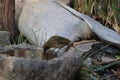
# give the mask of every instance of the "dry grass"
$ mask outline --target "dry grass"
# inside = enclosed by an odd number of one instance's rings
[[[120,0],[75,0],[75,6],[74,8],[78,11],[86,14],[97,20],[103,24],[103,25],[108,26],[118,32],[120,29]]]

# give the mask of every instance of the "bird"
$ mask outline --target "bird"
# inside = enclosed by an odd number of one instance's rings
[[[120,34],[104,26],[100,23],[86,15],[77,11],[62,3],[58,0],[27,0],[21,12],[19,20],[19,26],[18,26],[20,33],[24,35],[30,42],[32,44],[45,49],[46,50],[52,48],[60,48],[70,43],[75,41],[79,41],[81,39],[86,39],[91,38],[91,37],[96,35],[99,39],[108,43],[112,43],[115,46],[119,48],[120,48]]]
[[[44,50],[45,51],[50,48],[61,48],[70,43],[71,41],[63,37],[59,36],[53,36],[46,42],[45,42],[43,46]]]

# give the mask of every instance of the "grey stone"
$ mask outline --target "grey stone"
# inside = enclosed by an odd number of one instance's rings
[[[27,0],[15,0],[15,13],[16,15],[15,16],[16,25],[18,25],[18,21],[21,14],[21,12],[23,8],[25,3],[26,3]],[[70,6],[73,7],[73,4],[74,4],[74,0],[58,0],[66,4],[68,4]],[[30,1],[30,0],[29,0]],[[32,1],[32,0],[31,1]]]
[[[10,34],[11,36],[10,32],[4,31],[0,31],[0,46],[5,46],[10,44]]]
[[[43,51],[43,49],[36,47],[32,45],[25,43],[21,43],[23,44],[16,44],[18,45],[15,44],[2,47],[0,47],[0,54],[4,54],[17,57],[21,57],[34,59],[35,58],[41,58]]]
[[[40,47],[42,47],[44,44],[46,42],[52,37],[56,35],[59,36],[61,36],[68,39],[73,42],[73,41],[77,41],[81,39],[87,39],[92,37],[90,36],[94,36],[94,34],[101,40],[108,43],[112,43],[114,45],[118,47],[120,47],[120,34],[119,34],[112,30],[104,26],[100,23],[96,21],[88,16],[83,14],[84,13],[79,13],[73,9],[66,5],[56,0],[36,0],[32,1],[27,1],[23,8],[19,21],[19,30],[30,42],[30,43]],[[104,32],[104,36],[103,34]]]
[[[12,57],[4,55],[0,55],[0,73],[1,71],[0,78],[2,80],[75,80],[78,70],[79,71],[82,64],[81,57],[82,56],[77,53],[71,52],[66,52],[65,54],[59,57],[51,59],[52,60],[45,61],[47,60],[42,60],[37,58],[37,59],[20,58]]]

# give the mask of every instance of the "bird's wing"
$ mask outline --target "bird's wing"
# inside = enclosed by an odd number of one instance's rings
[[[96,21],[88,16],[78,12],[64,4],[58,1],[55,1],[55,2],[70,12],[77,17],[85,21],[90,28],[91,30],[92,31],[102,40],[113,43],[115,45],[118,47],[120,47],[120,34],[119,34],[111,29],[108,28],[104,26],[100,23]]]

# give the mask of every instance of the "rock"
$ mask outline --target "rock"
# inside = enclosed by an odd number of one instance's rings
[[[65,54],[57,58],[53,58],[53,59],[47,61],[43,60],[36,58],[38,59],[30,59],[26,58],[28,59],[22,58],[12,57],[4,55],[1,55],[0,53],[0,72],[1,72],[0,76],[1,80],[7,80],[5,79],[10,80],[75,80],[76,76],[78,71],[80,71],[80,68],[82,64],[80,52],[78,53],[70,52],[66,52]]]
[[[30,1],[30,0],[26,2],[23,8],[19,22],[19,30],[31,43],[40,47],[42,47],[44,43],[48,40],[53,36],[55,36],[55,35],[64,37],[70,40],[71,41],[76,41],[80,39],[85,39],[90,38],[93,33],[96,34],[99,39],[104,41],[108,43],[114,43],[112,44],[120,48],[120,35],[114,31],[108,28],[107,28],[98,22],[91,18],[86,15],[77,12],[71,8],[61,3],[57,2],[56,2],[53,0],[38,0]],[[104,36],[103,34],[104,32]]]
[[[16,25],[18,25],[18,21],[21,14],[22,8],[23,10],[24,4],[25,4],[27,0],[15,0],[15,15],[16,13],[15,17]],[[69,5],[69,6],[73,7],[74,1],[75,0],[58,0],[64,3]],[[30,0],[28,1],[33,1],[31,0]]]
[[[4,31],[0,31],[0,46],[5,46],[10,44],[10,34],[11,36],[10,32]]]
[[[66,5],[58,1],[52,0],[36,0],[32,1],[27,1],[21,13],[21,15],[19,21],[19,30],[30,42],[30,43],[40,47],[43,47],[44,43],[48,41],[51,37],[56,36],[60,36],[65,38],[71,41],[72,42],[77,41],[81,39],[90,39],[92,35],[93,36],[97,37],[96,36],[101,40],[108,43],[112,43],[112,45],[116,45],[115,46],[120,48],[120,34],[104,26],[100,23],[96,21],[88,16],[78,12]]]
[[[94,42],[91,42],[82,44],[78,44],[74,46],[76,47],[71,47],[68,51],[68,52],[72,52],[77,53],[81,55],[82,55],[92,49],[92,45],[99,43],[101,42],[96,42],[98,41]]]
[[[12,80],[44,80],[75,80],[77,76],[77,74],[80,70],[82,63],[81,59],[81,55],[85,52],[91,49],[91,46],[97,42],[93,42],[95,43],[89,43],[78,45],[77,44],[76,48],[71,47],[69,51],[64,53],[60,56],[49,60],[43,60],[38,57],[34,58],[24,58],[17,56],[19,57],[11,57],[7,55],[0,54],[0,69],[1,73],[0,76],[0,80],[7,80],[5,79]],[[24,53],[23,49],[25,50],[29,50],[33,51],[36,50],[37,47],[29,45],[29,44],[24,43],[24,44],[15,45],[11,45],[4,48],[8,50],[21,49]],[[33,52],[33,54],[36,54],[36,52]],[[22,55],[22,52],[21,53]]]
[[[65,9],[63,8],[53,0],[36,0],[32,1],[27,1],[27,3],[25,4],[20,17],[19,22],[19,31],[33,44],[37,46],[42,47],[44,43],[52,37],[58,35],[56,36],[61,36],[70,40],[71,41],[76,41],[80,39],[81,37],[81,39],[90,37],[92,33],[91,32],[89,26],[82,20],[75,16]]]
[[[17,44],[15,44],[3,47],[0,48],[1,50],[0,49],[0,54],[5,54],[11,56],[18,57],[31,58],[32,59],[37,58],[42,59],[42,55],[43,51],[42,49],[28,44],[24,43],[20,44],[15,45]]]

